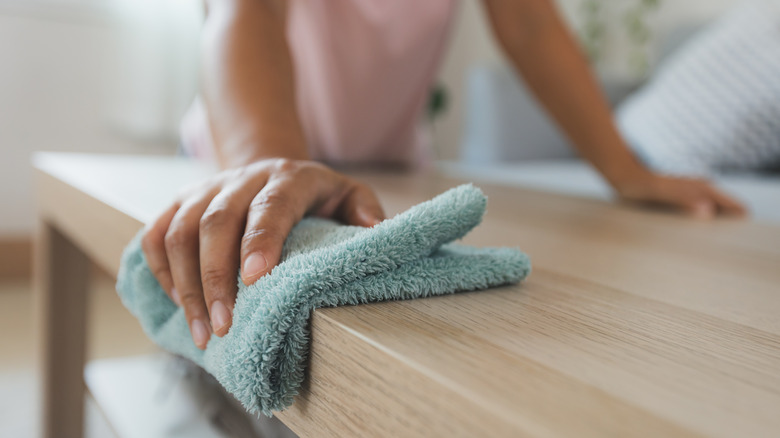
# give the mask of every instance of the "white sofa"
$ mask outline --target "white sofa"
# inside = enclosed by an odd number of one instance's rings
[[[466,86],[467,106],[460,161],[439,163],[445,173],[494,183],[530,187],[581,196],[603,199],[612,199],[612,193],[609,187],[591,167],[578,158],[558,129],[552,124],[525,87],[507,66],[477,66],[471,70]],[[715,183],[744,202],[750,211],[752,220],[780,223],[780,173],[774,174],[732,174],[716,177]],[[611,103],[615,105],[632,91],[635,84],[612,80],[602,80],[602,85]],[[680,29],[669,41],[672,47],[676,47],[694,32],[694,28]],[[665,50],[665,57],[674,50]]]

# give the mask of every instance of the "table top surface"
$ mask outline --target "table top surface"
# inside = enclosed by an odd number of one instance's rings
[[[646,211],[596,200],[477,183],[489,195],[488,212],[483,223],[464,239],[464,243],[481,246],[517,246],[531,256],[535,270],[523,284],[444,297],[317,310],[313,316],[310,376],[298,401],[280,417],[303,436],[315,430],[359,434],[390,429],[464,436],[488,432],[495,436],[777,436],[780,419],[780,226],[733,219],[698,222],[662,212]],[[179,158],[41,154],[36,156],[41,215],[74,236],[98,264],[115,273],[122,245],[171,200],[180,187],[209,175],[214,169]],[[366,172],[355,175],[375,188],[389,215],[395,214],[462,182],[438,175]],[[117,237],[97,237],[102,227]]]

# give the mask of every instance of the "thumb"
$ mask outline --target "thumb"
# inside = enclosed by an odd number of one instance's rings
[[[340,215],[346,224],[367,227],[371,227],[379,223],[386,218],[380,203],[373,192],[368,186],[361,184],[357,184],[353,190],[351,190],[342,203]]]

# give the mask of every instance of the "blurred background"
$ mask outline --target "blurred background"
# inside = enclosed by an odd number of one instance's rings
[[[197,92],[199,32],[203,17],[202,3],[195,0],[0,0],[0,188],[0,201],[4,207],[0,223],[0,236],[25,236],[31,231],[33,213],[29,158],[34,150],[46,150],[121,153],[172,153],[178,145],[178,122]],[[686,30],[698,28],[727,10],[737,0],[693,0],[684,2],[631,0],[560,0],[560,8],[583,41],[599,48],[595,63],[601,76],[618,91],[635,87],[645,78],[666,46]],[[506,65],[489,32],[478,1],[464,1],[439,78],[447,94],[447,106],[434,125],[435,145],[442,159],[460,159],[467,103],[467,78],[479,67],[500,72]],[[632,36],[625,22],[628,9],[648,4],[640,19],[648,35]]]
[[[30,437],[35,431],[35,378],[31,368],[35,352],[31,334],[29,281],[31,233],[35,230],[31,156],[34,150],[142,154],[174,154],[178,146],[178,124],[198,90],[199,34],[204,16],[201,2],[194,0],[0,0],[0,235],[0,330],[3,334],[0,358],[0,436]],[[508,183],[533,184],[572,191],[583,190],[594,196],[609,196],[604,184],[584,167],[561,179],[560,168],[553,166],[541,171],[518,172],[523,162],[574,158],[571,150],[512,74],[492,38],[478,1],[462,1],[457,22],[440,74],[438,87],[445,103],[433,123],[433,142],[444,171],[470,175],[485,175],[484,166],[495,165],[489,174]],[[587,51],[607,94],[615,105],[651,78],[658,65],[690,36],[728,11],[739,0],[559,0],[560,9]],[[107,327],[90,338],[90,357],[108,357],[154,350],[113,294],[111,281],[98,278],[92,299],[94,326]],[[88,428],[92,436],[112,436],[111,430],[100,421],[93,408]],[[751,189],[750,199],[773,199],[778,185]],[[777,219],[760,206],[757,213]]]

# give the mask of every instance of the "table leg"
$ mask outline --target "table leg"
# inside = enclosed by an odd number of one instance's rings
[[[34,276],[36,325],[38,330],[39,353],[42,388],[42,411],[41,432],[44,437],[74,438],[83,436],[83,425],[85,388],[83,373],[85,363],[87,290],[89,281],[90,263],[85,254],[51,224],[41,222],[36,238],[35,272]]]

